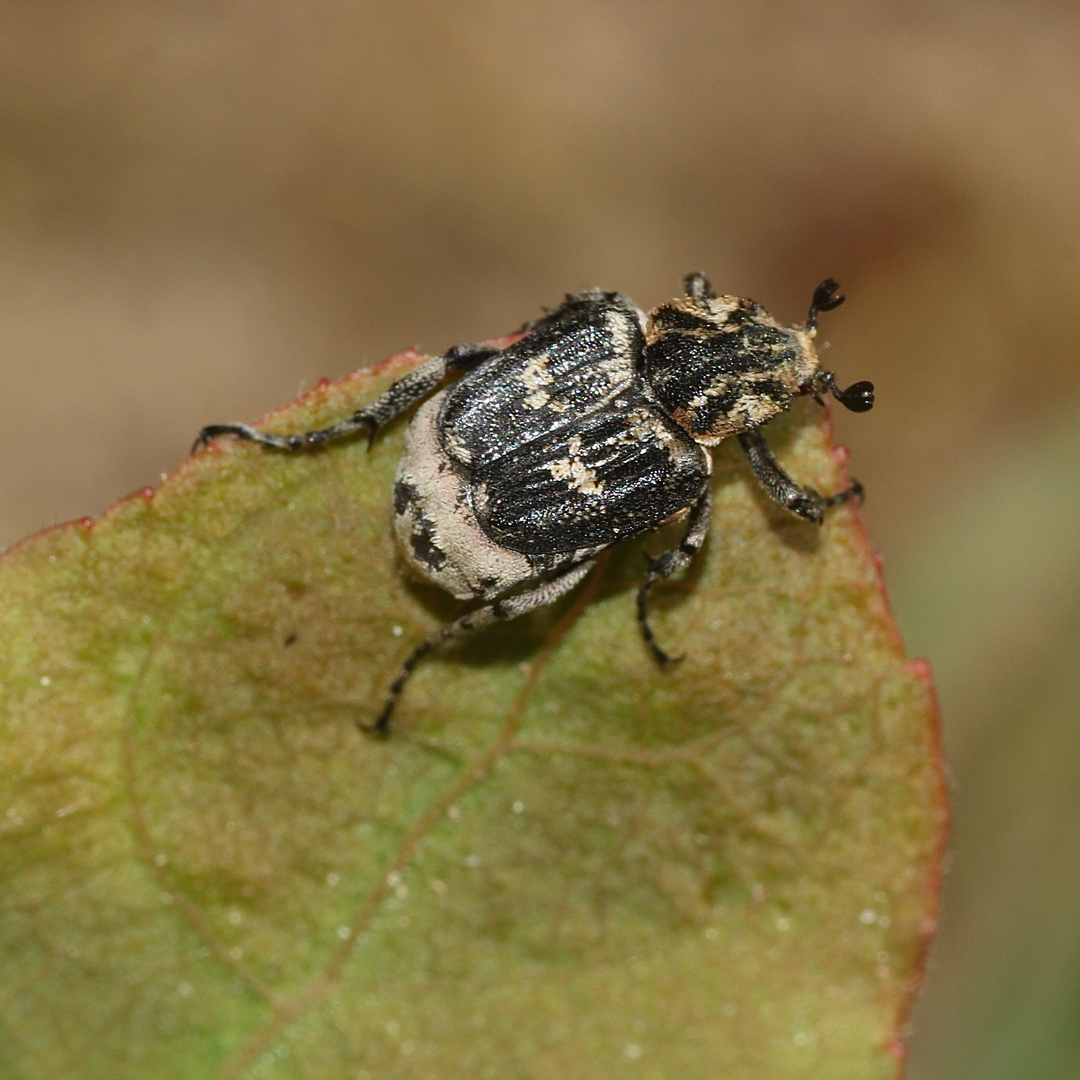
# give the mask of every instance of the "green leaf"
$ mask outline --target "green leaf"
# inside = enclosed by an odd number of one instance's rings
[[[648,657],[635,624],[633,586],[670,533],[617,549],[592,579],[562,603],[432,656],[408,684],[387,743],[361,735],[411,645],[463,607],[402,575],[390,541],[389,492],[402,437],[400,424],[368,451],[363,440],[293,457],[225,441],[189,461],[159,489],[121,501],[98,522],[60,526],[10,551],[0,573],[2,915],[0,1073],[4,1078],[450,1077],[891,1077],[898,1071],[898,1034],[917,985],[935,908],[944,809],[931,691],[925,668],[905,662],[856,507],[838,509],[821,530],[790,518],[760,495],[736,446],[717,452],[715,524],[703,557],[686,579],[657,590],[655,628],[662,644],[687,658],[663,672]],[[845,483],[820,410],[806,401],[769,431],[781,459],[803,481],[830,492]],[[291,432],[348,414],[418,359],[408,353],[275,413],[265,425]]]

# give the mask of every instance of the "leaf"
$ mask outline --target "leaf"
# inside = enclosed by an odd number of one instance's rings
[[[821,531],[790,518],[760,495],[734,445],[716,454],[716,526],[689,578],[657,590],[655,631],[685,662],[660,672],[646,653],[635,624],[633,586],[667,534],[617,549],[594,578],[560,604],[436,654],[419,667],[396,712],[397,735],[382,744],[358,733],[354,720],[371,720],[408,649],[462,606],[401,574],[390,541],[388,495],[401,440],[400,424],[368,451],[362,440],[294,458],[227,441],[190,460],[159,489],[121,501],[98,522],[61,526],[10,551],[0,572],[3,817],[0,1076],[17,1078],[454,1077],[883,1077],[897,1074],[898,1032],[917,986],[935,909],[944,806],[927,669],[905,661],[855,507],[837,510]],[[829,492],[845,482],[818,407],[806,402],[769,432],[781,458],[799,478]],[[315,392],[265,422],[290,432],[346,415],[418,360],[409,354]]]

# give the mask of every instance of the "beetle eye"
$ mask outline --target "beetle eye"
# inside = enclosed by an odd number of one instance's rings
[[[835,398],[850,411],[859,413],[869,411],[874,405],[874,388],[872,383],[868,381],[860,381],[841,391],[833,385],[832,391]]]

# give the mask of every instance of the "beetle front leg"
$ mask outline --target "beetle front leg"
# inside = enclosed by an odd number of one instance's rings
[[[556,601],[576,586],[596,565],[596,559],[589,559],[572,567],[563,574],[532,589],[494,602],[467,613],[421,642],[406,659],[392,685],[382,710],[373,725],[358,724],[363,732],[383,738],[389,736],[391,716],[405,684],[421,659],[448,640],[467,637],[497,622],[509,620]]]
[[[812,488],[799,486],[780,466],[763,436],[756,430],[740,433],[738,437],[747,456],[752,470],[766,492],[772,499],[790,511],[807,520],[818,524],[822,523],[825,510],[829,507],[841,504],[852,498],[863,498],[863,486],[855,480],[849,488],[832,496],[823,496]]]
[[[682,658],[670,655],[658,645],[648,621],[647,608],[649,593],[655,584],[666,579],[690,563],[701,547],[708,532],[711,512],[711,493],[707,486],[691,510],[686,532],[679,546],[666,552],[654,559],[649,557],[649,569],[638,591],[637,600],[637,617],[644,640],[657,660],[663,666]]]
[[[325,428],[291,435],[280,435],[262,432],[246,424],[223,424],[204,426],[193,446],[193,452],[218,436],[229,434],[273,448],[290,452],[319,447],[330,441],[349,437],[364,429],[371,442],[382,427],[432,392],[443,380],[447,373],[468,370],[501,351],[491,346],[480,343],[468,343],[455,346],[444,354],[429,360],[394,383],[375,401],[354,413],[351,417]]]

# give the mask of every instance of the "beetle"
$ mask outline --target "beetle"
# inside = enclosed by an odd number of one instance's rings
[[[821,370],[813,344],[819,316],[845,300],[831,278],[815,289],[805,325],[784,328],[754,300],[715,294],[703,273],[684,278],[684,294],[645,313],[623,294],[593,290],[569,295],[507,347],[467,342],[423,363],[349,418],[328,427],[291,435],[270,434],[240,423],[206,426],[196,440],[195,449],[224,434],[284,452],[306,451],[365,431],[370,441],[392,419],[423,400],[408,427],[393,492],[394,527],[400,553],[413,572],[463,600],[484,602],[418,644],[404,662],[369,733],[386,737],[395,705],[415,665],[438,645],[551,603],[571,590],[594,568],[599,552],[671,522],[686,520],[680,544],[652,559],[637,594],[637,617],[645,643],[662,667],[675,660],[656,641],[648,619],[648,598],[654,586],[687,566],[704,543],[710,520],[711,447],[730,436],[738,437],[755,476],[772,499],[805,520],[820,524],[827,509],[863,495],[860,483],[827,497],[794,481],[779,465],[759,429],[801,395],[831,395],[853,412],[867,412],[874,403],[873,385],[863,380],[841,390],[832,373]]]

